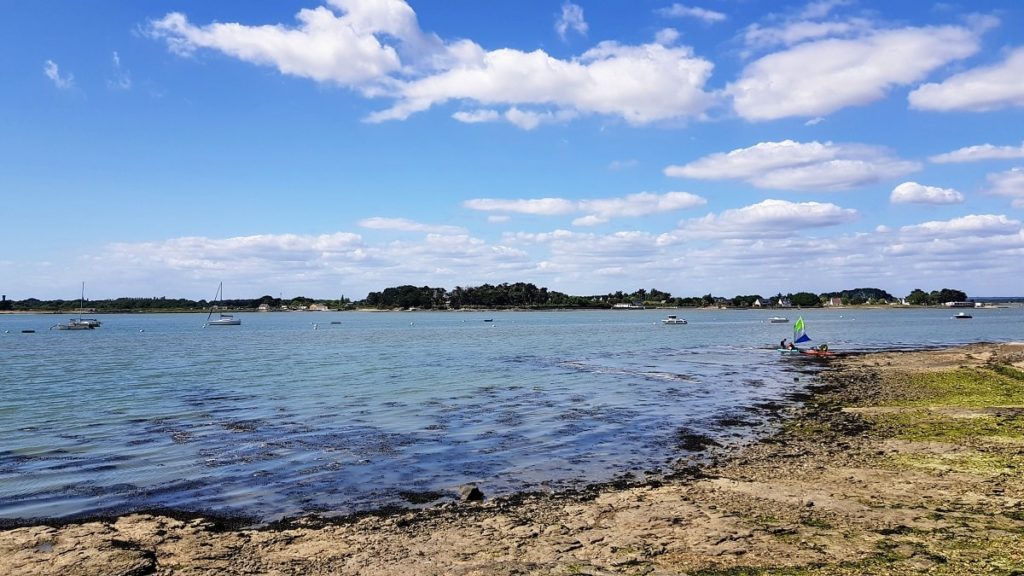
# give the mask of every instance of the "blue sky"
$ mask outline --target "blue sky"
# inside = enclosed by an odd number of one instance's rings
[[[678,295],[816,292],[874,285],[902,297],[914,289],[959,288],[974,296],[1020,294],[1024,236],[1024,9],[1019,3],[707,0],[700,2],[515,2],[380,0],[262,2],[8,2],[0,27],[0,156],[0,243],[0,291],[10,298],[74,298],[83,280],[89,297],[154,296],[209,298],[223,280],[227,297],[293,296],[362,298],[369,291],[406,283],[446,287],[525,281],[576,295],[655,287]]]

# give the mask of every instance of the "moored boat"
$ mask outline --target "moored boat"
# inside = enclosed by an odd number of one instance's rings
[[[211,305],[211,309],[208,315],[207,320],[204,326],[233,326],[241,324],[241,319],[235,318],[230,314],[219,314],[219,318],[211,320],[215,306]],[[218,302],[223,298],[222,289],[222,283],[220,283],[213,302]]]
[[[61,330],[90,330],[100,326],[100,321],[93,319],[85,319],[80,316],[78,318],[74,318],[64,323],[59,323],[52,327]],[[79,312],[81,313],[84,309],[84,282],[82,282]]]

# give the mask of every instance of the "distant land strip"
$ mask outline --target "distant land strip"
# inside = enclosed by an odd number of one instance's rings
[[[570,295],[525,282],[447,289],[438,287],[403,285],[369,293],[364,299],[354,301],[343,296],[337,299],[317,299],[300,296],[288,299],[265,295],[259,298],[215,301],[160,297],[126,297],[98,300],[65,299],[45,300],[36,299],[8,300],[6,295],[0,296],[0,312],[30,312],[53,313],[69,312],[110,313],[183,312],[223,309],[242,311],[282,311],[305,310],[317,311],[371,309],[383,310],[534,309],[630,309],[672,307],[774,308],[882,305],[939,306],[954,302],[984,304],[1024,302],[1024,297],[970,297],[963,291],[946,288],[929,292],[917,289],[901,299],[879,288],[861,288],[821,293],[801,292],[763,296],[759,294],[739,295],[728,298],[709,294],[681,297],[655,288],[584,296]]]

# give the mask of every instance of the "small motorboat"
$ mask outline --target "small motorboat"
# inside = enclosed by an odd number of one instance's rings
[[[769,322],[772,323],[787,323],[789,322],[788,318],[776,316],[769,318]]]
[[[687,320],[679,318],[675,315],[669,315],[660,321],[664,324],[668,325],[687,324]]]
[[[953,317],[955,319],[969,319],[973,318],[973,316],[964,312],[960,312]]]

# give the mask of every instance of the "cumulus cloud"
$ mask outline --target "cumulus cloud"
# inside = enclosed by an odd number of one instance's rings
[[[393,99],[394,105],[367,116],[367,122],[398,121],[446,102],[463,101],[487,110],[507,106],[501,117],[518,127],[530,129],[547,122],[562,122],[584,113],[620,117],[632,124],[700,117],[715,99],[704,88],[713,67],[709,61],[695,56],[691,49],[660,44],[626,45],[604,42],[573,59],[558,59],[541,50],[529,52],[506,48],[488,51],[470,40],[447,42],[420,29],[413,9],[403,0],[328,0],[327,5],[299,11],[293,26],[279,24],[252,26],[235,23],[192,24],[183,13],[171,13],[149,24],[148,34],[165,41],[172,52],[187,56],[202,49],[215,50],[252,64],[272,67],[285,74],[356,89],[368,97]],[[566,3],[566,30],[586,31],[581,11]],[[459,121],[492,121],[496,116],[459,112],[452,116]]]
[[[991,174],[986,177],[988,184],[988,193],[1013,199],[1013,206],[1016,208],[1024,208],[1024,168],[1017,167],[1007,171]]]
[[[693,18],[711,24],[725,21],[728,17],[723,13],[698,7],[685,6],[676,2],[669,7],[660,9],[656,11],[659,15],[669,18]]]
[[[826,115],[846,107],[863,105],[882,99],[893,87],[909,85],[923,79],[931,72],[951,62],[965,58],[977,52],[979,45],[977,33],[967,28],[944,26],[874,31],[854,38],[830,38],[800,43],[788,49],[765,56],[746,66],[738,79],[727,86],[726,91],[732,98],[736,113],[747,120],[768,120],[797,116],[812,117]],[[822,30],[823,35],[835,34],[836,30]]]
[[[562,9],[560,17],[556,21],[555,28],[560,37],[565,40],[568,32],[573,31],[585,37],[588,31],[588,26],[584,18],[583,9],[578,5],[567,2],[562,5]]]
[[[966,147],[950,152],[932,156],[928,159],[934,163],[959,163],[990,160],[1019,159],[1024,158],[1024,142],[1020,147],[1010,146],[995,146],[991,144],[985,144]]]
[[[661,242],[669,242],[680,239],[715,237],[720,238],[746,238],[765,235],[786,236],[805,229],[833,226],[850,222],[858,217],[856,210],[843,208],[831,203],[806,202],[798,203],[772,199],[767,199],[759,203],[736,209],[725,210],[720,214],[712,214],[680,223],[679,230],[662,237]]]
[[[707,204],[704,198],[685,192],[671,192],[660,194],[642,192],[617,198],[589,199],[574,201],[557,198],[514,200],[475,199],[464,202],[465,207],[476,210],[541,215],[562,215],[581,212],[586,214],[574,220],[573,224],[577,226],[591,226],[607,222],[615,218],[626,217],[637,217],[692,208]]]
[[[44,64],[43,72],[53,83],[59,90],[68,90],[74,87],[74,78],[72,74],[61,75],[58,64],[51,60],[46,60]]]
[[[713,65],[708,61],[694,56],[691,49],[653,44],[630,46],[605,41],[574,60],[556,59],[541,50],[527,52],[511,49],[499,49],[480,53],[473,60],[464,60],[460,66],[404,84],[398,89],[399,101],[390,108],[373,114],[367,119],[372,122],[404,119],[413,114],[452,100],[468,101],[488,107],[507,105],[525,115],[529,112],[521,107],[537,107],[556,118],[565,114],[601,114],[621,117],[631,124],[645,124],[660,120],[700,117],[713,101],[712,96],[703,90]],[[535,127],[535,122],[518,122],[521,127]]]
[[[842,190],[875,183],[904,175],[919,169],[919,164],[897,158],[884,148],[855,144],[840,144],[813,142],[805,143],[787,140],[779,142],[762,142],[751,147],[738,149],[725,153],[715,153],[684,165],[671,165],[663,171],[669,176],[711,180],[738,179],[761,188],[793,190]]]
[[[524,250],[500,243],[489,243],[465,234],[429,234],[415,241],[390,240],[376,245],[366,244],[358,234],[339,232],[320,235],[277,234],[226,238],[189,237],[150,242],[112,244],[89,258],[93,265],[102,261],[105,270],[124,280],[126,285],[166,286],[169,277],[192,286],[201,297],[216,281],[230,282],[233,293],[250,297],[282,290],[319,297],[337,294],[339,285],[359,299],[368,291],[411,282],[453,286],[457,283],[499,281],[522,277],[533,265]]]
[[[1019,283],[1019,261],[1024,252],[1024,230],[1020,221],[1009,218],[1004,215],[985,214],[964,216],[944,221],[933,221],[903,227],[887,236],[888,242],[881,252],[884,258],[883,263],[903,277],[916,274],[934,279],[946,278],[960,286],[970,282],[969,278],[982,278],[989,283],[988,294],[997,293]]]
[[[900,229],[901,233],[905,235],[921,236],[927,238],[958,238],[966,236],[998,236],[1010,234],[1020,234],[1022,225],[1021,221],[1011,219],[1004,215],[989,215],[969,215],[945,221],[931,221],[915,225],[905,226]]]
[[[955,189],[921,185],[916,182],[904,182],[893,189],[890,196],[890,202],[896,204],[914,203],[919,204],[954,204],[964,202],[964,195]]]
[[[1024,75],[1024,48],[1017,48],[1009,53],[1005,60],[993,66],[981,67],[954,75],[942,82],[925,84],[910,93],[908,99],[911,107],[919,110],[947,111],[962,110],[979,112],[1024,106],[1024,84],[1020,80]]]
[[[370,217],[362,220],[358,223],[362,228],[381,230],[401,231],[406,232],[423,232],[437,234],[465,234],[466,230],[460,227],[445,225],[434,225],[426,224],[403,218]]]
[[[407,283],[449,287],[523,280],[570,293],[590,294],[632,286],[655,286],[680,295],[703,294],[710,290],[729,290],[732,294],[797,290],[823,291],[863,282],[906,293],[917,278],[992,294],[1019,283],[1019,262],[1024,253],[1024,231],[1020,220],[997,214],[973,215],[900,227],[877,227],[868,232],[842,232],[859,217],[855,211],[827,203],[770,200],[679,222],[677,229],[663,233],[629,230],[600,233],[555,230],[544,232],[506,232],[499,240],[486,240],[467,234],[428,233],[415,239],[385,238],[369,242],[357,234],[343,232],[317,235],[282,234],[219,238],[191,237],[149,242],[113,244],[91,254],[84,264],[119,280],[112,296],[151,293],[152,286],[161,286],[168,296],[210,297],[211,288],[222,279],[237,298],[280,293],[324,297],[342,293],[359,299],[369,291]],[[813,277],[793,279],[792,270],[815,270]],[[39,274],[50,286],[55,272],[38,269]],[[0,262],[0,269],[15,269]],[[722,277],[731,280],[723,289]]]
[[[215,23],[207,25],[193,25],[183,13],[171,13],[150,23],[148,31],[153,37],[165,40],[170,49],[178,54],[189,55],[200,49],[216,50],[249,63],[274,67],[281,73],[349,87],[360,87],[380,82],[390,74],[398,72],[402,65],[398,49],[381,41],[384,37],[397,39],[405,47],[425,50],[424,58],[439,57],[440,43],[435,39],[421,33],[413,10],[402,0],[382,0],[378,3],[359,0],[329,0],[328,6],[300,10],[296,16],[297,26],[275,25],[249,26],[237,23]]]

